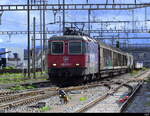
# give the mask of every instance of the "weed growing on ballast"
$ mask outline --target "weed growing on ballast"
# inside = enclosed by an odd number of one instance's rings
[[[80,101],[86,101],[87,99],[87,97],[82,97],[81,96]]]
[[[38,109],[42,112],[48,111],[52,109],[52,107],[46,106]]]

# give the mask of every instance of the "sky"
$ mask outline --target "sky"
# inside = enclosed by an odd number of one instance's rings
[[[3,12],[3,14],[1,18],[2,21],[0,27],[0,31],[27,31],[27,12],[23,11],[5,11],[7,12]],[[100,10],[96,11],[91,11],[91,20],[102,21],[132,21],[133,16],[132,18],[133,11],[131,10]],[[12,36],[6,35],[0,35],[0,47],[21,47],[26,48],[27,46],[27,35],[10,35]],[[79,21],[88,21],[87,11],[81,11],[77,10],[79,11],[66,11],[66,21],[74,21],[78,22]],[[132,23],[126,24],[126,25],[120,23],[116,24],[104,24],[102,28],[100,24],[94,24],[90,27],[93,29],[101,29],[101,28],[109,30],[112,29],[121,29],[119,30],[126,29],[132,29]],[[142,8],[134,10],[134,19],[138,21],[143,21],[139,23],[136,23],[136,24],[134,28],[139,29],[140,29],[145,27],[145,21],[144,23],[145,17],[145,8]],[[46,11],[46,28],[51,31],[58,30],[59,30],[59,25],[48,25],[48,23],[54,22],[54,12],[52,11]],[[105,0],[66,0],[67,4],[71,3],[73,4],[78,3],[76,4],[87,3],[95,4],[98,3],[104,3],[107,1]],[[32,11],[30,20],[31,22],[30,29],[33,30],[33,17],[36,17],[36,30],[39,31],[39,18],[39,11]],[[0,5],[21,4],[26,4],[26,0],[0,0]],[[138,37],[146,36],[150,37],[150,33],[143,33],[139,34],[133,33],[135,34],[129,34],[128,36],[132,37],[135,36],[140,36]],[[130,43],[150,43],[150,40],[130,40]],[[133,0],[115,0],[115,3],[134,3]],[[62,17],[62,14],[59,12],[57,12],[56,17],[56,21],[59,21],[59,17],[63,18]],[[150,12],[148,12],[150,8],[146,8],[147,12],[147,20],[150,20]],[[137,3],[148,3],[148,0],[137,0]],[[49,0],[49,4],[53,4],[59,2],[56,0]],[[147,26],[150,30],[150,21],[147,21],[146,27]],[[113,0],[109,0],[109,4],[113,2]],[[119,35],[123,37],[127,35],[123,34]],[[51,36],[53,35],[48,35],[48,39]],[[36,34],[36,38],[39,38],[38,34],[37,36]],[[37,41],[37,45],[39,45],[39,41]],[[107,36],[110,34],[104,34]],[[84,27],[87,28],[87,25]],[[112,35],[116,35],[118,34],[114,34]]]

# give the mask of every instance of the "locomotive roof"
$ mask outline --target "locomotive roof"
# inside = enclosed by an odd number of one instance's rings
[[[55,40],[61,40],[59,39],[64,40],[83,40],[88,41],[88,40],[96,42],[96,40],[88,37],[88,36],[72,35],[65,35],[63,36],[54,36],[49,39],[52,40],[50,39]]]

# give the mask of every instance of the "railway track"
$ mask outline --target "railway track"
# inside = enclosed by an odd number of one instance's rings
[[[131,92],[129,92],[130,94],[128,98],[121,106],[119,110],[120,112],[124,112],[128,106],[131,102],[132,100],[135,96],[138,91],[142,85],[144,81],[140,79],[139,81],[139,79],[142,75],[148,72],[149,71],[146,71],[142,73],[134,77],[134,79],[130,79],[126,82],[123,83],[119,82],[113,82],[120,85],[119,86],[113,89],[109,89],[111,90],[109,91],[102,96],[101,96],[94,100],[90,102],[81,108],[75,111],[77,113],[84,112],[86,111],[95,105],[99,102],[103,101],[105,99],[116,92],[122,87],[124,86],[129,88]],[[131,87],[128,83],[132,82],[136,82],[136,81],[138,82],[137,86],[135,88]],[[137,78],[135,80],[135,77]],[[143,77],[142,79],[144,79]]]
[[[18,91],[13,91],[7,90],[3,91],[5,90],[1,91],[0,92],[0,97],[3,96],[7,95],[12,94],[18,93]]]
[[[123,86],[127,86],[127,83],[130,82],[130,81],[123,83],[117,83],[120,84],[118,87],[111,89],[106,93],[102,96],[101,96],[94,100],[89,103],[83,107],[75,111],[77,113],[84,112],[95,105],[96,104],[101,101],[105,99],[109,96],[113,94],[114,93]]]
[[[131,95],[129,97],[121,106],[119,110],[122,114],[126,109],[132,102],[132,101],[135,97],[136,93],[137,93],[144,82],[145,81],[141,81],[133,91]]]
[[[98,86],[108,86],[106,87],[110,88],[109,85],[105,84],[106,85],[102,84],[88,84],[90,85],[82,86],[73,87],[61,88],[55,87],[51,88],[50,86],[50,88],[46,88],[39,90],[25,92],[21,93],[5,92],[3,93],[7,93],[7,94],[0,97],[0,110],[3,110],[12,108],[16,107],[20,105],[23,105],[35,102],[43,99],[50,98],[51,96],[55,96],[58,95],[58,90],[64,89],[67,93],[68,92],[72,90],[77,90],[90,88]]]
[[[15,93],[10,93],[6,95],[1,96],[0,99],[0,109],[6,109],[18,106],[19,105],[28,104],[26,103],[31,103],[31,102],[39,100],[44,99],[57,94],[56,91],[53,91],[58,89],[56,88],[44,88],[46,89],[32,91],[20,93],[14,94]]]
[[[125,87],[129,88],[132,92],[132,94],[135,89],[134,89],[127,83],[132,82],[140,82],[141,84],[141,81],[134,79],[135,80],[131,79],[125,82],[123,81],[111,81],[107,80],[99,82],[95,82],[85,85],[61,88],[57,87],[53,87],[43,88],[37,90],[22,92],[15,92],[9,91],[5,92],[4,90],[5,96],[1,91],[0,94],[0,109],[1,111],[6,110],[13,108],[16,108],[17,106],[21,106],[37,102],[41,100],[47,99],[53,96],[57,96],[58,94],[58,90],[62,90],[62,89],[67,92],[74,90],[82,90],[97,87],[99,86],[104,87],[104,86],[108,88],[108,93],[107,91],[103,93],[103,95],[92,101],[85,105],[81,108],[75,111],[76,112],[83,112],[87,110],[91,107],[92,107],[99,102],[102,101],[111,95],[124,86]],[[113,88],[110,86],[114,84],[118,85],[117,86],[116,88]],[[124,109],[126,105],[122,105],[122,109],[120,109],[120,110]],[[144,73],[140,74],[139,73],[138,77],[142,75]]]
[[[107,97],[115,92],[120,88],[123,86],[125,86],[130,88],[132,88],[127,85],[128,82],[124,83],[120,83],[120,84],[117,88],[113,88],[113,90],[110,85],[111,84],[105,83],[107,84],[102,83],[104,84],[96,84],[85,86],[72,87],[64,88],[47,88],[43,90],[33,91],[25,93],[20,93],[15,95],[11,95],[4,98],[1,98],[0,101],[0,110],[5,110],[17,107],[18,106],[20,106],[33,103],[38,101],[41,100],[49,98],[52,96],[54,96],[58,95],[58,90],[62,89],[66,91],[77,90],[86,89],[98,86],[103,86],[107,87],[109,91],[105,94],[102,96],[91,102],[87,105],[76,111],[74,112],[83,112],[94,105],[98,102],[102,101],[103,100],[107,98],[105,97]]]

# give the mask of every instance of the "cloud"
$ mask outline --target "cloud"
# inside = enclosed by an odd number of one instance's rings
[[[2,41],[4,40],[0,39],[0,43],[4,42]]]
[[[4,12],[2,18],[2,25],[0,25],[1,28],[0,29],[2,31],[23,31],[27,30],[27,12],[25,11],[20,11],[14,12],[16,11],[12,11],[10,12]],[[92,11],[92,16],[95,16],[95,20],[100,21],[112,21],[132,20],[132,11],[120,11],[104,10],[100,10],[98,11]],[[84,11],[78,10],[80,11],[66,11],[66,21],[88,21],[87,12],[88,11]],[[26,46],[27,44],[27,35],[17,36],[19,35],[14,35],[13,34],[11,43],[17,46],[18,45]],[[75,4],[76,3],[80,4],[81,3],[85,3],[88,1],[92,4],[100,3],[104,3],[107,1],[105,0],[79,0],[81,1],[73,0],[66,0],[66,2]],[[31,25],[31,30],[33,30],[33,17],[36,17],[36,30],[39,30],[39,11],[35,11],[31,12],[31,19],[30,17]],[[9,4],[26,4],[26,0],[0,0],[0,4],[2,5]],[[144,9],[136,9],[135,12],[135,19],[142,20],[144,20]],[[46,14],[46,23],[48,23],[53,22],[54,16],[53,12],[51,11],[47,11]],[[118,29],[122,29],[122,24],[114,24],[116,25],[111,24],[106,27],[108,29],[117,27]],[[49,26],[49,30],[59,30],[59,25],[47,25],[48,28]],[[129,3],[134,2],[134,0],[115,0],[116,3]],[[0,43],[8,43],[4,40],[8,40],[8,36],[3,37],[3,36],[0,37],[4,39],[0,39]],[[49,0],[49,3],[56,3],[56,0]],[[142,2],[148,2],[148,0],[140,0],[136,1],[139,3],[139,1]],[[98,25],[96,26],[92,25],[93,29],[97,27],[101,27]],[[140,23],[137,28],[141,27],[139,26],[145,24]],[[58,13],[56,17],[58,21],[58,18],[59,14]],[[113,0],[108,0],[110,4]],[[150,27],[150,23],[147,23],[148,27]],[[149,9],[146,11],[149,13],[148,11]],[[62,19],[62,15],[61,13],[61,17]],[[148,15],[148,19],[149,17],[150,15]]]

